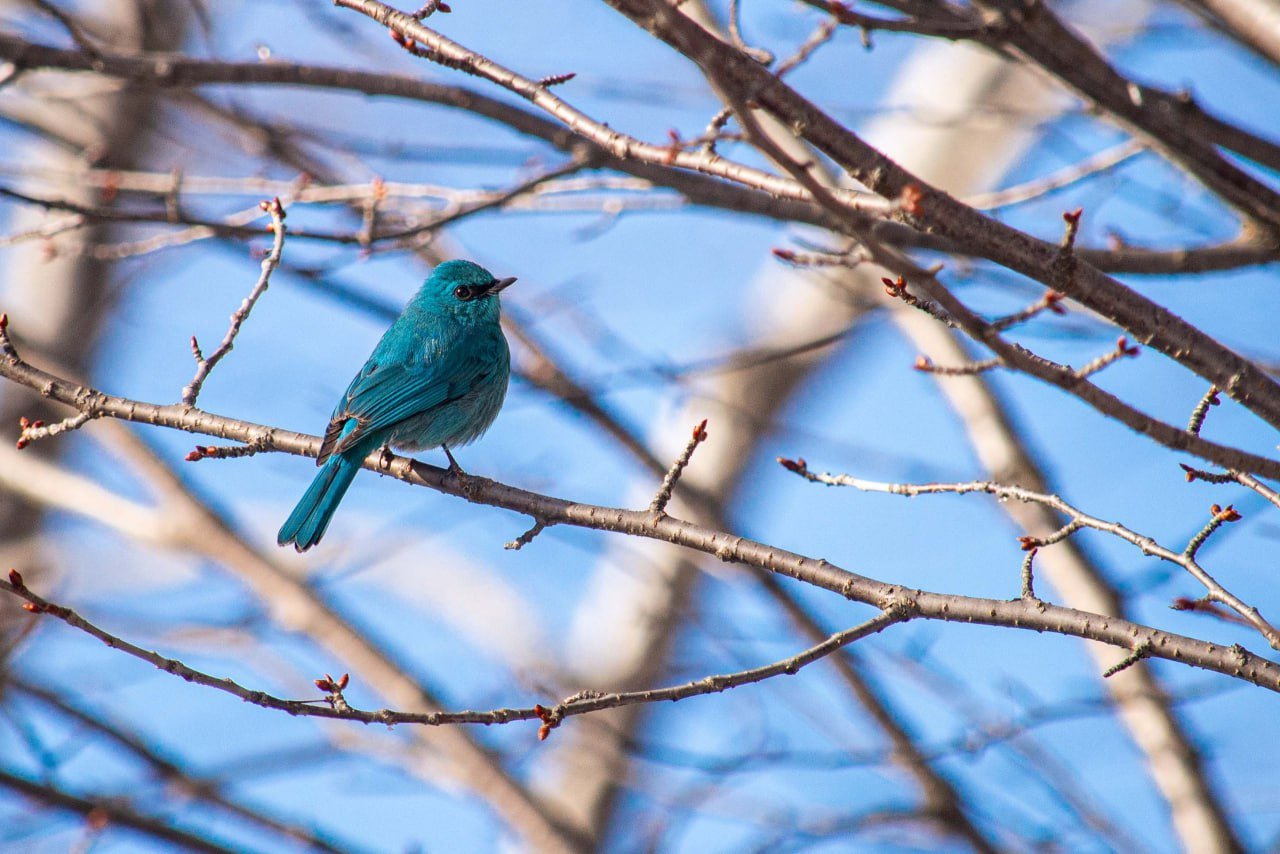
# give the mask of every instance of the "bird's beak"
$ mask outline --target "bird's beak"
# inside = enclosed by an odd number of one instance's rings
[[[493,282],[486,291],[486,295],[494,295],[504,290],[517,281],[516,277],[506,277],[508,278],[498,279]]]

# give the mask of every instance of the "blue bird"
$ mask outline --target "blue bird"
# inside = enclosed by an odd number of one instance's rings
[[[292,543],[300,553],[318,543],[363,461],[372,450],[389,445],[412,452],[442,446],[454,472],[461,472],[449,449],[472,442],[487,430],[503,404],[510,373],[509,347],[499,325],[500,307],[499,293],[515,282],[514,278],[498,279],[474,262],[454,260],[439,264],[384,335],[335,408],[324,435],[317,462],[322,467],[278,533],[279,545]]]

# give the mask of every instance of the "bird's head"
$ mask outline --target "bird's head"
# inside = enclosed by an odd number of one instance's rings
[[[499,293],[516,281],[514,277],[499,279],[478,264],[464,260],[451,260],[439,264],[432,272],[415,298],[414,302],[435,312],[445,312],[467,322],[496,321],[499,315]]]

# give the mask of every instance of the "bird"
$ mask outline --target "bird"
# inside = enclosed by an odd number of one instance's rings
[[[366,456],[375,449],[393,447],[411,452],[443,447],[453,473],[463,475],[450,449],[475,441],[490,427],[504,402],[510,374],[510,350],[500,326],[500,294],[516,281],[514,277],[498,279],[479,264],[464,260],[451,260],[438,264],[383,336],[336,406],[324,434],[317,460],[320,470],[280,529],[277,540],[280,546],[291,544],[301,553],[318,543]]]

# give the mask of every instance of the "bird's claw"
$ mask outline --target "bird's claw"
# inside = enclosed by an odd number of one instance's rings
[[[447,457],[449,464],[449,471],[452,476],[460,481],[465,482],[468,478],[467,474],[459,465],[447,446],[441,446]]]

